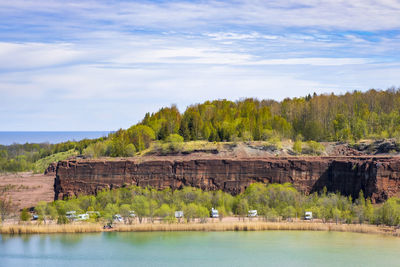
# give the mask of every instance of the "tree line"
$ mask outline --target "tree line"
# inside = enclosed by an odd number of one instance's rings
[[[266,184],[255,183],[246,188],[244,192],[236,196],[220,191],[204,191],[200,189],[191,187],[185,187],[181,190],[175,190],[167,189],[159,191],[151,188],[142,188],[135,186],[101,191],[96,196],[88,195],[73,197],[67,200],[59,200],[49,203],[41,202],[34,208],[41,222],[48,219],[57,220],[61,225],[70,221],[66,218],[67,211],[75,211],[78,215],[92,211],[90,221],[112,221],[115,214],[120,214],[124,219],[125,223],[132,223],[132,211],[137,216],[140,223],[145,220],[152,222],[157,218],[170,223],[176,222],[175,211],[183,211],[185,220],[189,222],[196,219],[204,222],[210,215],[211,208],[218,209],[220,219],[227,216],[236,216],[240,219],[246,217],[249,210],[257,210],[259,215],[268,221],[290,220],[303,217],[306,211],[311,211],[314,218],[319,218],[325,222],[329,221],[339,223],[358,223],[383,224],[393,226],[400,226],[400,198],[391,198],[381,205],[377,206],[372,205],[370,199],[365,199],[362,190],[357,199],[353,200],[351,196],[347,197],[337,193],[327,193],[326,188],[321,192],[308,195],[299,192],[290,184]],[[26,209],[21,215],[25,220],[29,219]]]
[[[366,138],[370,139],[400,137],[400,90],[392,88],[385,91],[371,90],[364,92],[356,91],[342,95],[326,94],[319,95],[315,94],[303,97],[287,98],[280,102],[272,100],[245,99],[234,102],[226,100],[207,101],[200,104],[191,105],[181,114],[175,105],[164,108],[155,113],[147,113],[142,121],[126,130],[120,130],[109,136],[108,140],[100,144],[92,145],[90,153],[109,156],[126,156],[145,149],[149,147],[152,140],[156,140],[164,142],[172,135],[180,135],[185,141],[198,140],[204,140],[212,142],[227,141],[278,140],[287,138],[298,141],[345,141],[352,142]]]
[[[246,99],[234,102],[226,100],[207,101],[201,104],[196,104],[188,107],[182,115],[176,107],[164,108],[153,114],[148,113],[140,124],[150,127],[154,132],[156,139],[163,140],[171,134],[179,134],[186,140],[231,141],[237,138],[244,140],[265,140],[274,135],[287,138],[320,141],[356,141],[363,138],[383,138],[400,136],[400,89],[391,89],[384,91],[370,90],[366,92],[355,91],[341,95],[327,94],[314,94],[303,97],[287,98],[280,102],[269,100]]]
[[[43,143],[36,143],[14,144],[6,146],[4,145],[0,145],[0,172],[19,172],[33,170],[39,172],[43,172],[48,165],[49,163],[61,160],[76,154],[82,154],[84,150],[90,145],[96,143],[101,142],[107,138],[102,137],[97,139],[84,139],[80,141],[68,141],[55,144]],[[45,166],[46,161],[48,164]]]
[[[223,100],[207,101],[203,103],[191,105],[181,114],[176,106],[163,108],[153,114],[147,113],[141,122],[127,129],[121,129],[104,138],[74,142],[66,142],[54,145],[44,144],[32,144],[5,146],[0,146],[0,171],[33,169],[30,164],[49,155],[73,149],[79,153],[95,157],[105,156],[116,157],[132,156],[150,147],[153,142],[164,143],[173,148],[176,142],[198,140],[214,142],[226,141],[279,140],[287,138],[297,141],[297,147],[301,146],[301,141],[346,141],[351,142],[366,138],[372,139],[383,138],[400,138],[400,89],[392,88],[384,91],[374,89],[365,92],[355,91],[340,95],[331,94],[309,95],[302,97],[288,98],[281,101],[267,100],[260,100],[252,98],[235,101]]]

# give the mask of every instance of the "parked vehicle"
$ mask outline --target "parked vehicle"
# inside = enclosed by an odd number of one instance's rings
[[[219,218],[219,215],[218,210],[217,210],[213,208],[211,210],[211,218]]]
[[[89,214],[85,213],[83,214],[79,214],[76,216],[76,220],[80,220],[81,221],[90,219],[89,218]]]
[[[114,220],[114,221],[121,222],[123,221],[123,219],[121,215],[120,214],[116,214],[113,216]]]
[[[130,211],[129,217],[136,217],[136,215],[134,211]]]
[[[32,220],[38,220],[39,216],[35,214],[35,215],[32,216]]]
[[[248,217],[257,217],[258,215],[257,210],[249,210],[248,213]]]
[[[305,214],[304,219],[307,220],[312,220],[313,219],[312,214],[312,212],[308,211],[306,211]]]
[[[175,218],[179,218],[177,219],[182,218],[183,218],[184,214],[183,211],[175,211]]]
[[[66,211],[66,216],[69,220],[73,220],[76,219],[76,211],[68,211],[67,213]]]

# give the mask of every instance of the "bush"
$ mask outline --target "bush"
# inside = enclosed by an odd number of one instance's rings
[[[317,142],[313,141],[307,141],[306,143],[307,147],[305,152],[303,149],[303,152],[307,153],[305,154],[320,155],[325,151],[325,147],[321,144]]]
[[[297,154],[301,154],[302,152],[302,142],[299,140],[298,140],[294,142],[293,147],[293,151],[297,153]]]
[[[21,221],[28,221],[30,218],[30,214],[26,208],[24,208],[21,213],[20,217]]]
[[[171,134],[166,138],[167,145],[169,152],[177,152],[182,150],[183,149],[183,145],[184,139],[183,137],[177,134]]]
[[[67,224],[69,221],[67,217],[65,216],[67,215],[62,215],[60,216],[59,216],[57,220],[57,224]]]

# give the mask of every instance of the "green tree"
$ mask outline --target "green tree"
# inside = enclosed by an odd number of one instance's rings
[[[286,207],[285,207],[283,211],[283,215],[286,220],[291,221],[291,219],[295,216],[296,212],[295,208],[292,206],[288,206]]]
[[[115,215],[119,213],[119,208],[117,204],[109,203],[105,207],[103,215],[110,223],[113,221]]]
[[[27,208],[24,208],[21,213],[20,216],[20,220],[25,222],[28,221],[29,221],[30,217],[30,215]]]
[[[140,223],[142,223],[143,217],[148,216],[149,212],[149,202],[146,198],[145,196],[138,195],[134,197],[133,200],[132,206],[134,210],[136,215],[138,218]]]
[[[247,199],[243,198],[240,198],[237,204],[237,210],[236,208],[237,213],[239,216],[239,221],[241,217],[242,218],[244,222],[244,217],[247,216],[249,208],[248,202]]]
[[[123,218],[125,223],[129,223],[130,224],[132,223],[131,210],[131,206],[128,204],[124,204],[119,207],[120,213],[120,214]]]
[[[148,148],[150,145],[151,141],[155,139],[155,135],[154,131],[150,127],[143,125],[137,125],[133,126],[127,130],[129,138],[130,143],[133,143],[138,151],[141,151]]]
[[[186,219],[188,223],[195,218],[196,218],[197,213],[198,209],[197,205],[195,203],[191,203],[189,204],[184,206],[183,208],[184,216]]]
[[[55,220],[57,219],[58,215],[58,214],[57,210],[55,206],[50,204],[49,206],[49,203],[46,207],[46,214],[49,215],[50,219]]]
[[[176,219],[174,215],[174,211],[173,208],[168,205],[169,204],[163,203],[156,211],[156,215],[160,216],[166,222],[171,223],[176,221]]]
[[[38,216],[38,220],[42,222],[43,221],[46,225],[46,209],[47,203],[44,201],[39,201],[35,207],[35,212],[36,212]]]
[[[217,207],[219,218],[219,220],[222,221],[224,217],[226,217],[228,214],[225,208],[225,206],[219,206]]]
[[[200,222],[203,223],[205,223],[206,222],[208,217],[210,216],[209,211],[206,207],[199,205],[197,206],[196,217],[200,218]]]
[[[148,215],[150,219],[150,220],[153,224],[154,220],[154,217],[156,213],[157,206],[157,202],[155,200],[151,199],[149,199],[148,202]]]

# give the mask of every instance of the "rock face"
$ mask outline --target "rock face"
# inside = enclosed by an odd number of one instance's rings
[[[57,163],[58,162],[53,162],[51,163],[50,163],[48,167],[45,169],[44,174],[45,175],[51,176],[55,176],[56,175]]]
[[[365,196],[371,198],[373,202],[381,202],[392,196],[400,196],[400,158],[396,157],[273,157],[263,158],[223,159],[219,158],[209,159],[155,159],[144,161],[139,161],[135,159],[128,159],[112,161],[98,160],[72,160],[60,161],[57,166],[55,185],[55,199],[62,199],[67,196],[86,194],[94,194],[105,188],[117,188],[127,185],[150,186],[157,189],[171,188],[178,189],[184,186],[192,186],[207,190],[222,190],[233,194],[237,194],[244,191],[247,186],[254,182],[269,183],[291,183],[299,190],[306,193],[310,193],[322,190],[325,185],[329,191],[336,192],[357,197],[360,190],[364,191]]]

